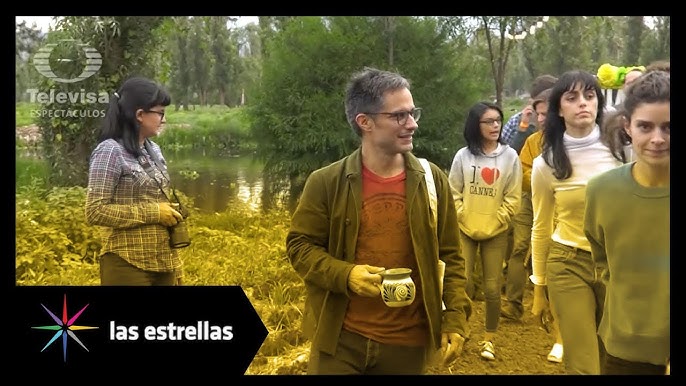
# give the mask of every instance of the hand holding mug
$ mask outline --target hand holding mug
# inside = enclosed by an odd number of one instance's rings
[[[411,277],[412,269],[408,268],[392,268],[379,273],[384,278],[380,286],[381,294],[382,299],[387,306],[392,307],[401,307],[409,305],[414,301],[416,293],[416,287]]]
[[[348,276],[348,288],[353,292],[361,296],[370,297],[379,296],[380,292],[379,286],[382,281],[382,276],[378,274],[386,269],[386,268],[367,265],[355,265]]]

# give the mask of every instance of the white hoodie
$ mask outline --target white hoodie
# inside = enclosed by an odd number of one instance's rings
[[[497,148],[491,154],[474,156],[467,147],[461,148],[454,157],[449,175],[449,179],[453,194],[460,229],[473,240],[483,240],[491,238],[506,230],[510,225],[512,218],[519,209],[521,202],[522,178],[522,167],[516,151],[508,145],[498,144]]]

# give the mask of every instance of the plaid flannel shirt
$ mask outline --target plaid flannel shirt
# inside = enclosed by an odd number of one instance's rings
[[[503,127],[501,133],[501,137],[503,141],[509,145],[514,135],[518,129],[520,123],[522,114],[521,111],[511,116]]]
[[[92,225],[102,226],[104,240],[101,255],[110,252],[115,253],[131,264],[143,270],[158,272],[181,271],[182,263],[176,250],[170,248],[168,229],[160,223],[160,214],[159,203],[169,201],[160,188],[168,189],[170,182],[163,175],[143,147],[143,153],[155,170],[155,181],[151,178],[133,155],[129,153],[113,138],[100,142],[91,155],[85,211],[87,222]],[[152,141],[152,149],[166,167],[166,163],[157,144]]]

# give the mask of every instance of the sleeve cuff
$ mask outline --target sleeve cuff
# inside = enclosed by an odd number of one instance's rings
[[[534,285],[546,285],[546,282],[545,277],[541,277],[533,275],[530,275],[529,278]]]
[[[144,211],[143,215],[144,217],[143,222],[146,224],[152,224],[159,223],[161,218],[160,211],[160,207],[159,203],[151,203],[147,208],[143,209]]]

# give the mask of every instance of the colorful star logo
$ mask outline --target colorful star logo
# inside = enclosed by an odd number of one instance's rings
[[[43,347],[42,352],[60,337],[62,337],[63,349],[63,359],[66,364],[67,350],[67,341],[69,336],[88,352],[89,351],[83,343],[79,340],[74,331],[78,330],[97,329],[100,327],[82,326],[72,325],[85,310],[89,304],[86,304],[82,309],[69,319],[67,311],[67,299],[65,293],[63,306],[62,319],[58,318],[57,316],[41,303],[41,305],[57,324],[58,325],[30,327],[34,329],[51,330],[57,330],[57,331],[48,343]]]

